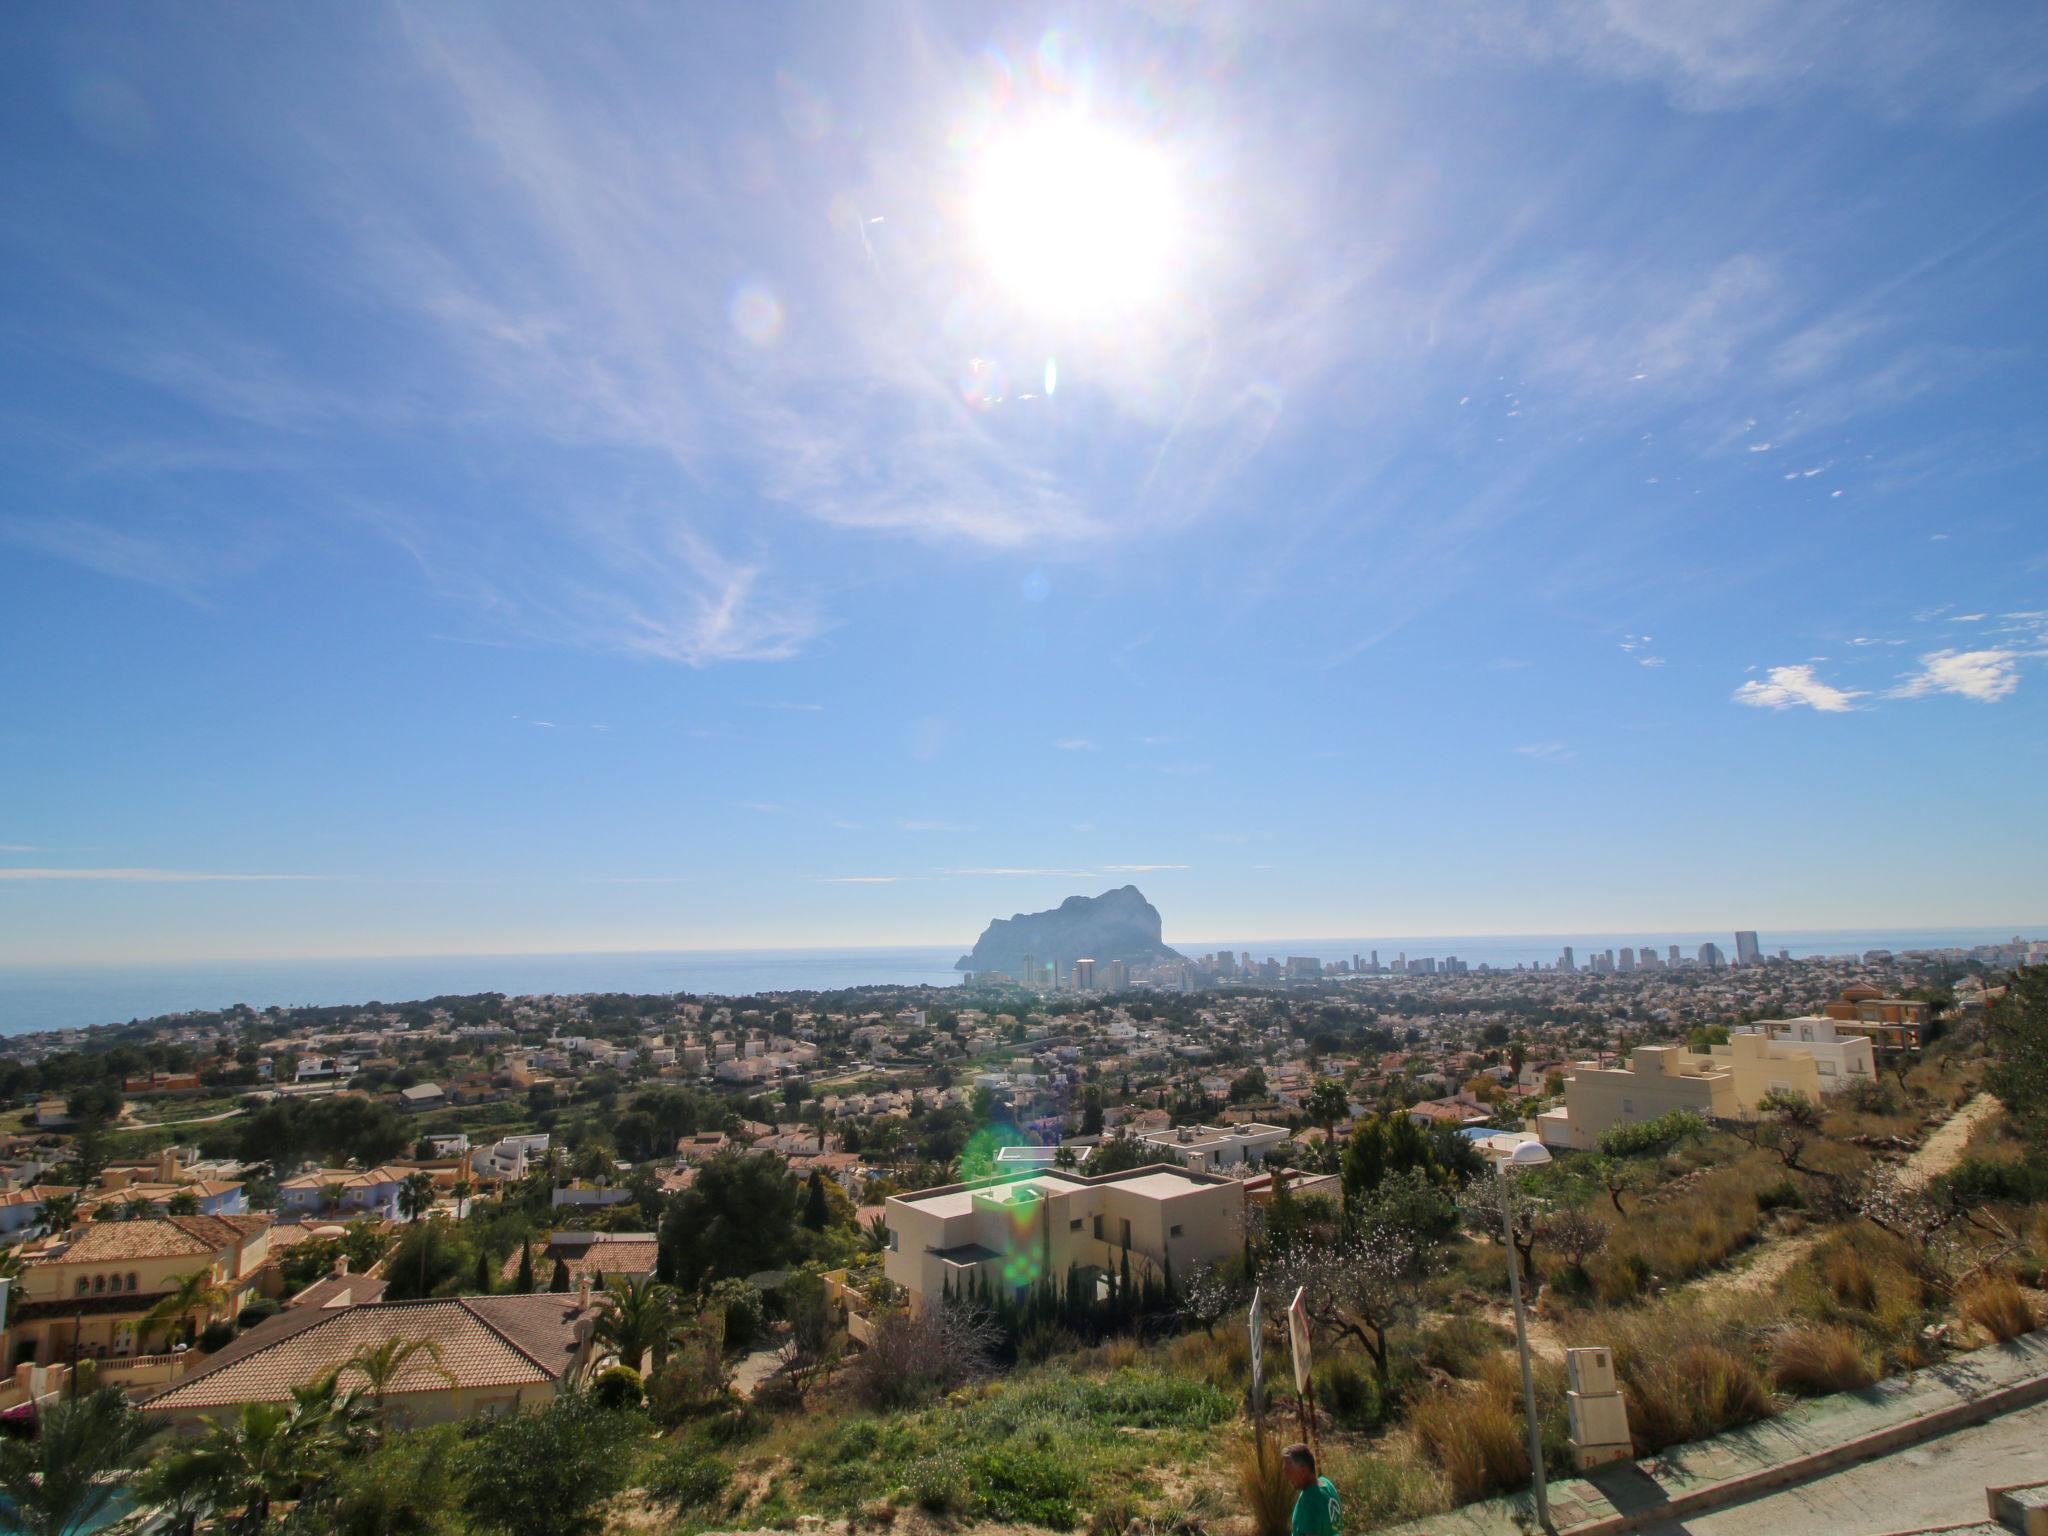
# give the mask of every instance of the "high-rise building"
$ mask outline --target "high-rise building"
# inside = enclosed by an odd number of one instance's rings
[[[1725,956],[1719,946],[1710,941],[1700,944],[1697,957],[1700,965],[1712,969],[1718,969],[1725,965]]]
[[[1679,966],[1681,959],[1680,946],[1674,943],[1668,946],[1667,955],[1667,964],[1673,967]]]
[[[1635,952],[1632,947],[1622,947],[1619,951],[1617,968],[1620,973],[1625,974],[1633,973],[1636,969]]]
[[[1566,946],[1562,949],[1557,968],[1568,973],[1575,972],[1576,968],[1573,946]]]
[[[1736,953],[1736,964],[1742,966],[1761,964],[1763,959],[1756,931],[1739,931],[1735,933]]]
[[[1096,985],[1096,962],[1091,958],[1077,958],[1074,963],[1073,976],[1073,985],[1076,990],[1086,991],[1093,990]]]

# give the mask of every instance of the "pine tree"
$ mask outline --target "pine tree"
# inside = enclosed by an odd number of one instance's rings
[[[524,1295],[531,1295],[535,1288],[535,1276],[531,1244],[530,1239],[522,1239],[521,1255],[515,1283],[516,1293]]]
[[[814,1168],[809,1175],[807,1196],[801,1219],[805,1227],[813,1231],[823,1231],[829,1222],[830,1209],[820,1172]]]
[[[557,1257],[551,1277],[549,1288],[551,1293],[566,1294],[571,1290],[569,1270],[564,1260]]]

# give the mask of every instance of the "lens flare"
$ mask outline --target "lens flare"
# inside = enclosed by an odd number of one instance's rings
[[[1008,391],[1008,377],[1000,363],[986,358],[977,357],[969,360],[963,371],[960,387],[963,398],[977,410],[989,411],[1006,399]]]
[[[784,324],[783,307],[772,291],[762,285],[750,283],[742,286],[733,296],[729,308],[730,321],[737,334],[755,346],[772,346],[780,337]]]

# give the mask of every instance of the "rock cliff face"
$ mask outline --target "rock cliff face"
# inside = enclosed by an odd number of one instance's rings
[[[1055,909],[992,920],[972,951],[956,962],[956,969],[970,972],[999,971],[1022,978],[1024,957],[1030,955],[1039,967],[1052,962],[1066,968],[1077,958],[1089,957],[1100,963],[1121,959],[1134,967],[1185,958],[1163,943],[1161,916],[1136,887],[1127,885],[1096,897],[1072,896]]]

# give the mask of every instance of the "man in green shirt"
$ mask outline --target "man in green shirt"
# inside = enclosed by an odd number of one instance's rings
[[[1319,1476],[1315,1455],[1308,1445],[1298,1443],[1288,1446],[1282,1456],[1282,1467],[1289,1483],[1297,1492],[1291,1518],[1291,1536],[1342,1536],[1342,1513],[1339,1493],[1329,1479]]]

